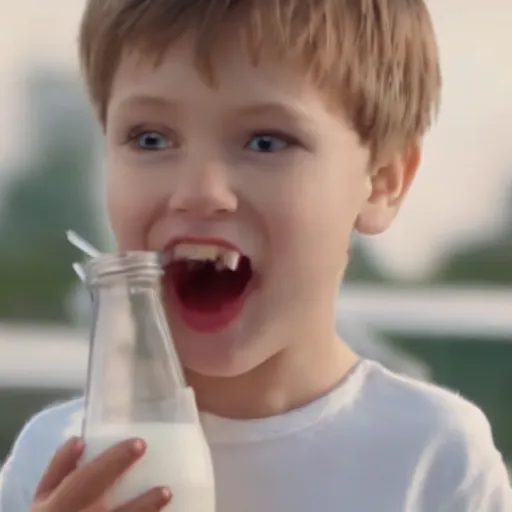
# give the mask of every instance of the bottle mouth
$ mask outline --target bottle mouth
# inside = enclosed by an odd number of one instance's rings
[[[160,253],[147,251],[127,251],[129,252],[110,253],[106,253],[90,260],[84,267],[86,277],[86,281],[89,286],[101,284],[105,279],[119,277],[130,279],[159,279],[163,275],[162,258]]]

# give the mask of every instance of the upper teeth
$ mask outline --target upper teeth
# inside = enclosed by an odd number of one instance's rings
[[[238,251],[229,249],[224,247],[212,244],[203,244],[181,243],[174,246],[172,257],[173,260],[186,260],[191,262],[206,261],[215,262],[216,268],[220,270],[227,268],[233,271],[237,270],[241,259],[241,255]]]

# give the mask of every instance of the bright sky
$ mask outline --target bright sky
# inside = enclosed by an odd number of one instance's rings
[[[471,232],[492,229],[498,220],[496,204],[500,201],[507,177],[512,178],[512,59],[512,2],[508,0],[429,0],[430,6],[438,32],[443,62],[445,83],[442,113],[438,124],[428,139],[424,160],[419,176],[395,226],[375,243],[391,270],[407,274],[428,269],[451,243],[466,238]],[[12,143],[20,138],[9,136],[20,122],[16,99],[22,73],[28,64],[49,62],[71,68],[76,67],[75,54],[76,29],[84,0],[18,0],[11,2],[4,1],[0,21],[0,133],[5,134],[0,139],[0,159],[13,158]]]

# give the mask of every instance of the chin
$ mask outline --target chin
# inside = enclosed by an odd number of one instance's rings
[[[174,342],[182,364],[187,371],[207,377],[234,377],[251,370],[246,363],[250,342],[252,336],[240,325],[242,319],[232,325],[217,332],[199,332],[189,328],[175,312],[168,311],[168,316],[171,327]]]

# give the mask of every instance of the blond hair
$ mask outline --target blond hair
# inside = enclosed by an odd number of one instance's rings
[[[171,43],[191,28],[197,32],[196,58],[198,67],[207,77],[212,78],[211,55],[217,37],[231,20],[239,30],[256,65],[263,49],[271,49],[276,56],[299,66],[326,95],[327,99],[339,106],[360,137],[362,143],[368,146],[376,159],[385,152],[402,148],[425,134],[437,112],[440,100],[441,78],[436,39],[429,14],[423,0],[87,0],[81,26],[79,43],[80,59],[87,87],[102,122],[106,121],[110,91],[115,73],[123,53],[129,47],[160,58]]]

